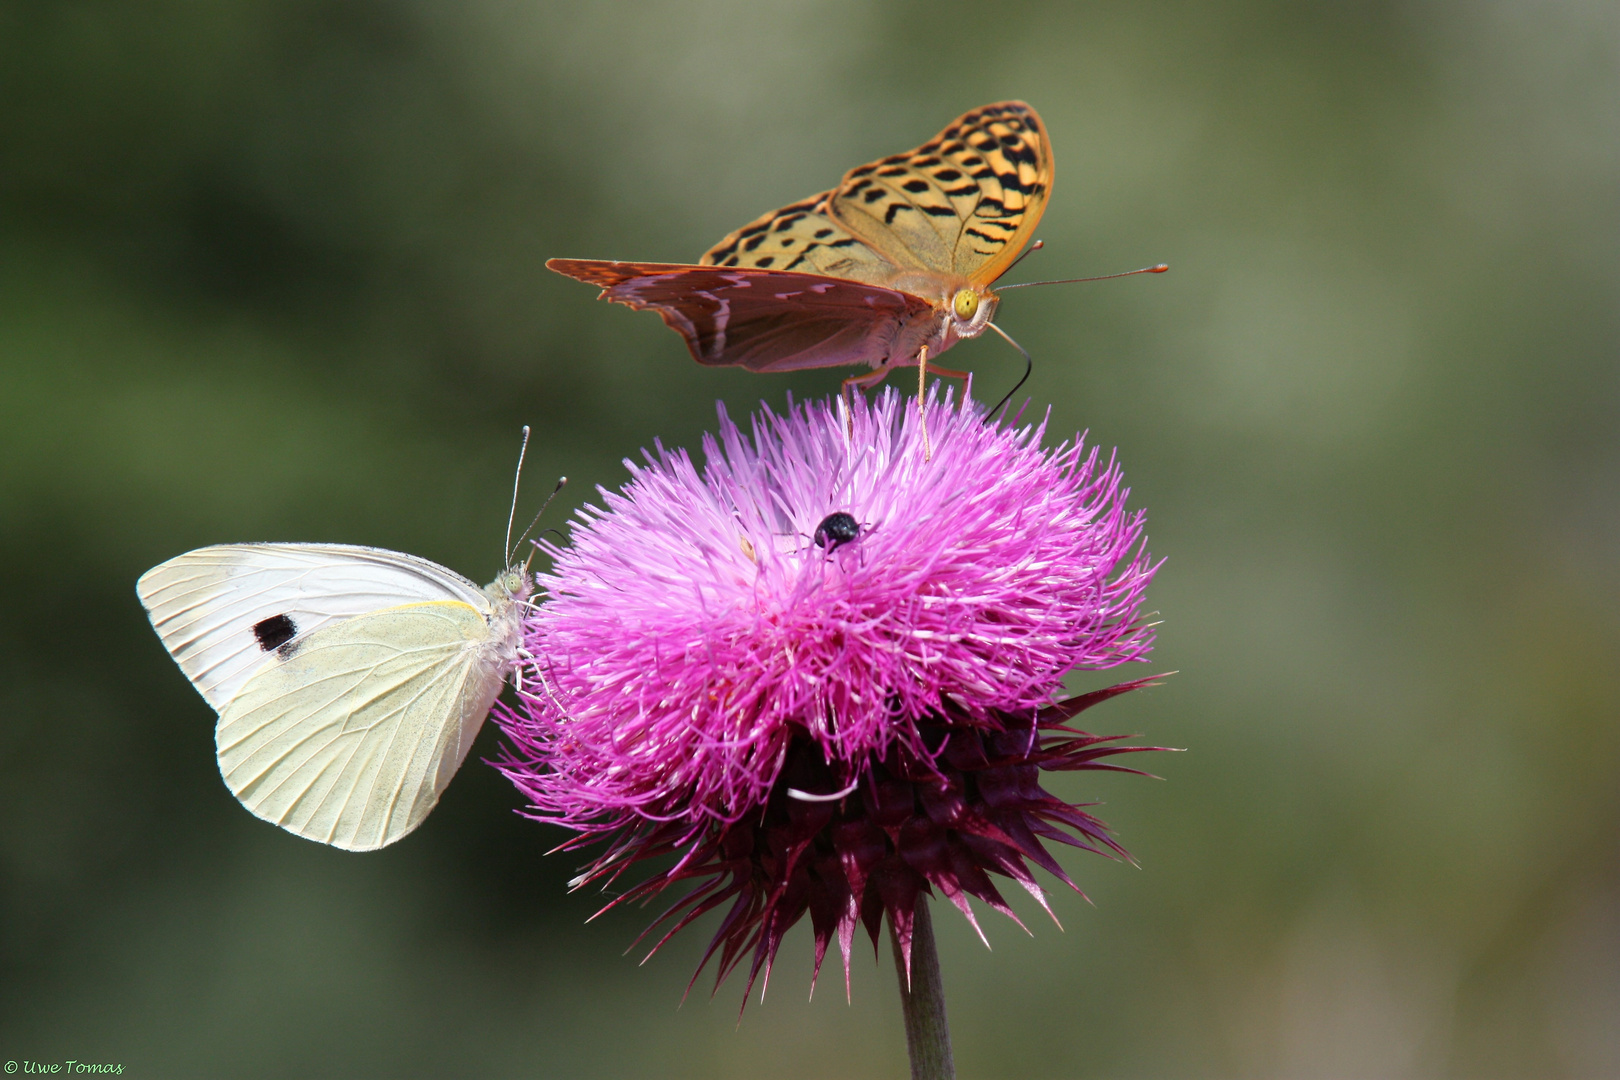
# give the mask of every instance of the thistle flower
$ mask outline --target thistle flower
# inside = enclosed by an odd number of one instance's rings
[[[814,933],[816,973],[835,938],[847,973],[857,925],[876,938],[886,912],[908,963],[912,916],[920,894],[939,891],[975,922],[969,895],[1016,919],[989,876],[1008,876],[1047,906],[1030,861],[1075,888],[1042,839],[1123,856],[1101,821],[1040,789],[1040,770],[1123,769],[1099,759],[1135,749],[1066,726],[1080,710],[1148,679],[1057,702],[1064,673],[1146,659],[1153,633],[1137,617],[1154,566],[1141,546],[1142,512],[1127,512],[1119,467],[1079,440],[1043,450],[1044,425],[987,425],[979,405],[930,397],[926,426],[934,448],[926,458],[918,409],[891,391],[871,403],[818,402],[754,415],[750,438],[721,411],[718,437],[705,437],[701,472],[683,450],[649,452],[622,490],[581,511],[569,547],[548,546],[554,568],[537,579],[546,600],[526,621],[525,694],[496,717],[512,744],[498,765],[530,802],[530,815],[577,831],[564,849],[605,841],[606,848],[573,883],[611,883],[638,861],[674,852],[675,865],[632,886],[609,905],[652,897],[680,881],[694,885],[656,924],[673,923],[652,950],[704,913],[730,903],[702,964],[717,954],[716,986],[750,953],[749,987],[768,970],[786,931],[808,912]]]

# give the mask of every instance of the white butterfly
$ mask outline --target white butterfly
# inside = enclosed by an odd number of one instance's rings
[[[378,548],[319,544],[236,544],[199,548],[154,567],[137,581],[137,592],[166,649],[219,716],[215,737],[218,762],[227,785],[249,811],[298,835],[349,850],[372,850],[396,842],[423,822],[465,757],[495,700],[522,657],[521,618],[533,586],[526,566],[514,563],[511,533],[529,428],[525,425],[506,532],[506,570],[486,588],[426,559]],[[539,513],[568,481],[563,477]]]
[[[459,574],[423,558],[371,547],[310,544],[236,544],[200,548],[170,560],[142,574],[136,589],[161,640],[191,682],[219,714],[215,740],[219,765],[228,787],[251,813],[303,837],[349,850],[372,850],[393,843],[414,830],[427,816],[468,752],[488,712],[520,657],[521,614],[531,586],[525,568],[513,565],[483,590]]]

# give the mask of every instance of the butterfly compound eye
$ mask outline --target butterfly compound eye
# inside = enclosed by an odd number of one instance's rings
[[[953,300],[954,313],[957,319],[964,322],[970,322],[979,309],[980,303],[980,296],[974,291],[970,289],[962,289],[957,292]]]
[[[830,553],[839,547],[854,540],[859,536],[860,526],[857,520],[851,515],[845,512],[836,512],[826,517],[818,526],[813,538],[816,545],[825,549]]]

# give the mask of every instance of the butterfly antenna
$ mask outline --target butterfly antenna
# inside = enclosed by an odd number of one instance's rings
[[[523,464],[530,435],[530,428],[527,424],[522,429],[522,439],[519,458],[514,478],[514,484],[505,541],[503,556],[503,565],[510,566],[513,550],[511,542],[511,531],[515,516],[515,511]]]
[[[1031,254],[1036,251],[1041,250],[1044,246],[1044,240],[1037,239],[1009,265],[1003,274],[1009,272]]]
[[[565,476],[560,476],[553,490],[547,497],[542,506],[529,525],[520,536],[517,543],[520,547],[524,541],[556,496],[566,485],[569,479]],[[533,556],[532,550],[524,565],[526,571]]]
[[[1066,279],[1020,283],[995,287],[998,293],[1009,289],[1039,285],[1083,282],[1105,280],[1147,273],[1156,274],[1166,272],[1169,268],[1168,264],[1163,263],[1126,272],[1073,279]]]
[[[983,423],[989,424],[997,411],[1010,404],[1012,397],[1031,375],[1033,363],[1031,355],[1004,331],[991,321],[987,325],[1017,350],[1024,358],[1026,362],[1026,370],[1018,381],[986,416]]]

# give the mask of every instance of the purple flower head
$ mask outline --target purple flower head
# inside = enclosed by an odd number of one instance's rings
[[[531,802],[533,816],[579,831],[567,846],[610,841],[578,883],[616,877],[633,861],[675,850],[679,862],[619,898],[647,897],[682,879],[699,882],[676,906],[676,929],[728,900],[734,901],[709,952],[720,950],[719,979],[753,950],[752,977],[768,967],[785,930],[808,911],[815,929],[817,966],[835,935],[846,958],[858,922],[875,935],[886,910],[905,944],[917,893],[938,888],[971,918],[968,893],[1011,915],[987,874],[1006,874],[1041,899],[1026,857],[1072,885],[1038,838],[1119,853],[1101,822],[1040,790],[1039,769],[1119,768],[1096,760],[1128,749],[1063,726],[1080,709],[1117,691],[1056,703],[1064,673],[1146,658],[1153,636],[1137,617],[1153,567],[1141,545],[1142,512],[1127,512],[1119,468],[1079,441],[1043,450],[1044,426],[990,426],[971,402],[928,401],[929,458],[916,407],[891,390],[871,404],[819,402],[755,415],[750,438],[721,411],[719,436],[704,438],[705,468],[659,445],[621,491],[582,511],[568,548],[548,548],[555,564],[538,579],[546,600],[524,627],[531,663],[520,708],[496,713],[514,746],[500,766]]]

